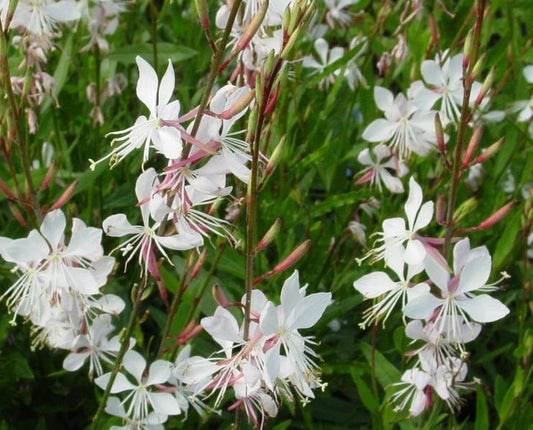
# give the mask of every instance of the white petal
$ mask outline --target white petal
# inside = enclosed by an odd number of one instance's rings
[[[170,100],[171,97],[174,90],[175,82],[175,78],[174,71],[171,60],[169,58],[167,68],[165,73],[161,81],[159,86],[158,103],[159,107],[166,106]]]
[[[409,193],[407,201],[404,206],[405,212],[407,216],[409,229],[413,231],[417,214],[422,202],[423,195],[422,194],[422,190],[420,186],[413,177],[410,177],[409,184]]]
[[[104,231],[106,235],[113,237],[119,237],[131,234],[136,234],[140,233],[140,229],[138,226],[134,226],[127,220],[126,215],[122,214],[116,214],[110,216],[104,220],[102,225]]]
[[[378,86],[374,87],[374,98],[377,106],[380,110],[384,112],[390,110],[392,107],[394,98],[392,92],[385,88]]]
[[[44,219],[40,228],[40,230],[43,235],[54,249],[58,248],[59,243],[62,239],[66,225],[66,221],[65,216],[62,211],[58,209],[48,213]]]
[[[435,61],[431,60],[427,60],[422,63],[421,68],[421,73],[426,83],[433,85],[437,87],[442,87],[443,84],[442,79],[442,71],[440,65]]]
[[[182,142],[181,135],[179,131],[173,127],[162,127],[156,131],[153,136],[154,138],[154,147],[168,159],[177,159],[181,157],[182,149]]]
[[[406,247],[405,252],[404,258],[406,264],[411,265],[418,265],[422,264],[427,254],[424,246],[422,242],[418,240],[409,240]]]
[[[445,296],[449,296],[448,287],[448,283],[450,279],[450,275],[448,271],[437,261],[430,256],[424,260],[424,268],[429,277],[434,284],[443,292]]]
[[[129,391],[137,388],[130,382],[127,379],[122,373],[118,373],[114,381],[111,389],[111,393],[113,394],[125,391]],[[103,375],[95,379],[94,383],[104,390],[105,390],[109,380],[111,376],[111,372]]]
[[[178,415],[180,412],[180,408],[176,398],[172,394],[168,393],[149,393],[148,395],[153,408],[155,412],[158,416],[165,415]]]
[[[486,283],[490,275],[491,269],[491,259],[490,255],[482,255],[470,261],[463,267],[460,276],[459,285],[457,291],[458,293],[462,293],[476,290],[482,288]]]
[[[414,319],[425,319],[429,318],[435,309],[443,303],[443,300],[437,298],[428,292],[409,301],[406,305],[402,310],[405,316]]]
[[[385,141],[391,138],[397,125],[394,123],[382,118],[373,121],[367,126],[362,135],[363,139],[370,142],[378,142]]]
[[[165,383],[168,379],[171,373],[171,368],[172,364],[170,362],[163,360],[156,360],[150,365],[148,378],[144,385],[148,386],[156,384],[161,384]]]
[[[502,318],[507,315],[510,311],[502,302],[486,294],[484,294],[465,300],[457,300],[457,305],[462,309],[475,321],[482,323],[492,322]]]
[[[396,288],[396,283],[392,281],[388,275],[384,272],[374,272],[369,274],[362,277],[354,282],[353,286],[357,290],[367,299],[379,297],[381,295]]]
[[[150,113],[155,115],[156,107],[156,101],[158,86],[158,78],[156,73],[152,66],[141,57],[137,55],[136,61],[139,71],[139,77],[137,83],[136,90],[137,96],[141,102],[142,102],[147,106],[150,111]]]
[[[133,350],[128,350],[124,356],[123,363],[124,368],[139,382],[142,380],[142,376],[144,371],[146,367],[146,362],[144,358],[137,352]]]
[[[63,367],[65,370],[73,372],[81,368],[83,365],[86,359],[89,355],[89,352],[85,352],[81,353],[71,353],[64,359],[63,363]]]
[[[432,201],[428,201],[423,204],[419,211],[414,225],[412,230],[417,231],[427,226],[431,221],[433,216],[434,210],[434,205]]]
[[[523,74],[525,78],[528,83],[533,83],[533,65],[529,65],[523,68]]]
[[[286,326],[292,330],[301,329],[305,329],[313,326],[321,317],[331,300],[331,293],[316,293],[308,296],[298,303],[289,316],[287,317]]]

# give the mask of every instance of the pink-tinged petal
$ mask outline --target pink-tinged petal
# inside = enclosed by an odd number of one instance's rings
[[[405,316],[409,318],[416,319],[428,319],[437,307],[443,304],[444,301],[434,296],[430,292],[419,296],[410,300],[402,310]]]
[[[148,108],[151,114],[155,115],[156,111],[156,100],[158,88],[158,78],[156,73],[152,66],[141,57],[137,55],[136,61],[139,71],[139,77],[137,82],[136,91],[137,96],[142,103]]]
[[[493,322],[502,318],[507,315],[510,311],[508,307],[498,300],[486,294],[484,294],[470,298],[466,298],[463,300],[457,300],[457,305],[469,315],[471,319],[477,322],[484,323]]]
[[[331,293],[316,293],[305,297],[302,301],[299,302],[293,310],[290,315],[287,316],[286,327],[292,329],[290,330],[304,329],[311,327],[318,321],[331,301]]]
[[[161,384],[166,383],[171,373],[171,369],[172,365],[170,362],[163,360],[156,360],[150,365],[148,377],[144,385],[148,386],[156,384]]]
[[[383,294],[396,288],[396,283],[392,281],[388,275],[384,272],[373,272],[362,277],[354,282],[353,287],[358,291],[367,299],[375,298],[380,296]]]
[[[426,83],[433,85],[437,87],[443,87],[442,72],[440,65],[436,61],[430,60],[425,60],[421,66],[421,73]]]
[[[411,265],[421,265],[423,262],[427,254],[424,246],[422,242],[418,240],[409,240],[405,249],[404,259],[406,264]]]
[[[370,142],[380,142],[385,141],[391,138],[397,126],[396,124],[385,119],[381,118],[373,121],[367,126],[362,135],[363,139]]]
[[[163,127],[156,130],[152,137],[153,137],[153,143],[158,152],[162,153],[165,157],[171,160],[180,158],[182,153],[182,141],[180,132],[176,129],[172,127]]]
[[[413,231],[417,214],[422,203],[423,196],[422,194],[422,190],[420,186],[413,177],[410,177],[409,184],[409,193],[407,201],[404,206],[405,211],[408,221],[409,230]]]
[[[144,358],[137,352],[133,350],[128,350],[124,356],[123,363],[124,368],[139,382],[142,380],[143,373],[146,367],[146,362]]]
[[[425,270],[431,281],[442,291],[445,296],[449,296],[448,287],[448,283],[450,279],[450,275],[447,269],[441,265],[438,261],[431,257],[427,257],[423,262]]]
[[[463,268],[460,275],[459,285],[457,291],[458,294],[476,290],[482,288],[486,283],[490,275],[491,269],[491,259],[490,255],[482,255],[467,262],[467,263]]]
[[[64,369],[71,372],[76,371],[82,367],[86,359],[89,355],[88,350],[87,352],[77,353],[71,353],[64,359],[63,364]]]
[[[380,172],[380,176],[383,181],[384,184],[388,190],[394,193],[403,193],[404,191],[403,185],[400,179],[392,175],[385,169],[381,169]]]
[[[415,299],[415,298],[420,297],[430,292],[430,288],[428,284],[424,283],[419,283],[407,289],[407,300],[408,302]]]
[[[177,399],[173,395],[169,393],[149,393],[148,396],[155,413],[159,416],[164,415],[178,415],[181,410],[178,403]]]
[[[375,102],[378,108],[379,109],[384,112],[390,110],[392,107],[394,99],[392,92],[385,88],[379,86],[375,86],[373,91]]]
[[[167,68],[165,73],[161,81],[159,86],[158,101],[158,106],[162,107],[167,105],[173,93],[175,85],[175,78],[174,71],[171,60],[169,58]]]
[[[111,390],[111,394],[119,393],[125,391],[130,391],[136,389],[136,386],[131,383],[122,373],[118,373],[113,383]],[[100,376],[100,377],[96,378],[94,382],[102,389],[105,390],[111,376],[111,372]]]
[[[66,225],[66,221],[64,213],[59,209],[48,213],[44,219],[40,228],[40,230],[43,235],[54,249],[56,249],[63,237]]]
[[[119,237],[131,234],[138,234],[142,231],[140,227],[131,225],[124,214],[116,214],[110,216],[104,220],[102,226],[104,231],[106,235],[113,237]]]

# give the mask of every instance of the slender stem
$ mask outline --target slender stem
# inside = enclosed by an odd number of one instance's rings
[[[452,236],[455,227],[453,218],[455,210],[458,190],[462,173],[462,158],[465,141],[465,135],[468,125],[468,121],[470,117],[470,112],[469,103],[473,79],[471,75],[478,57],[478,53],[480,45],[480,36],[485,10],[485,0],[478,0],[476,5],[477,13],[477,17],[474,26],[473,38],[468,67],[463,78],[464,93],[456,143],[453,156],[452,165],[452,180],[449,192],[446,210],[446,223],[445,238],[443,248],[443,253],[445,256],[449,254]]]
[[[129,340],[132,334],[137,321],[137,316],[142,300],[142,295],[147,285],[147,277],[145,274],[140,286],[137,289],[133,305],[129,320],[121,342],[121,346],[116,358],[112,372],[103,395],[100,401],[99,407],[93,418],[91,426],[93,430],[99,430],[98,423],[103,413],[114,382],[122,364],[123,358],[129,347]]]
[[[242,0],[234,0],[223,35],[218,44],[216,54],[211,64],[207,82],[204,91],[192,129],[191,134],[194,138],[198,131],[202,117],[206,109],[214,83],[218,74],[218,70],[222,62],[225,50],[229,40],[234,22]],[[186,159],[191,149],[191,143],[185,143],[181,159]]]
[[[11,84],[11,78],[8,64],[7,55],[8,48],[7,43],[7,34],[2,34],[0,38],[0,72],[5,95],[7,99],[7,106],[5,112],[7,114],[8,134],[13,137],[14,143],[18,150],[19,155],[26,184],[26,199],[21,198],[21,201],[26,200],[31,208],[31,213],[39,225],[42,220],[42,214],[36,191],[31,174],[30,163],[27,153],[27,147],[22,128],[22,121],[20,115],[20,109],[17,105]],[[26,204],[24,208],[28,209]]]

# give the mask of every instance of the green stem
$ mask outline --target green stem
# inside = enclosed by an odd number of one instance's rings
[[[243,0],[234,0],[223,35],[220,41],[217,45],[217,52],[211,64],[210,70],[207,81],[193,126],[190,134],[194,137],[198,131],[202,117],[206,109],[216,78],[218,75],[218,70],[222,62],[225,51],[231,34],[231,30],[240,6]],[[181,159],[186,159],[191,149],[191,143],[185,143]]]
[[[129,340],[133,332],[137,320],[137,316],[142,300],[142,296],[147,284],[147,277],[145,275],[140,286],[137,289],[132,309],[128,323],[121,342],[121,347],[117,355],[112,373],[100,402],[99,407],[92,420],[91,429],[95,430],[99,429],[98,424],[103,413],[114,382],[122,364],[123,357],[129,348]]]
[[[473,38],[468,67],[464,76],[463,75],[464,89],[463,100],[457,137],[452,162],[452,181],[449,192],[446,210],[446,221],[445,238],[443,248],[443,252],[444,256],[449,255],[452,236],[455,227],[453,218],[457,200],[457,195],[462,173],[462,158],[465,141],[465,135],[468,125],[468,121],[470,117],[470,112],[469,103],[473,79],[471,75],[473,69],[478,58],[478,53],[480,45],[480,36],[485,8],[485,0],[478,0],[476,5],[477,13],[477,17],[474,27]]]

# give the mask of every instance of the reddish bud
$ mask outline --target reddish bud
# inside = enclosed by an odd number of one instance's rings
[[[493,225],[503,219],[512,208],[515,204],[514,202],[510,202],[495,212],[490,216],[479,224],[478,227],[479,230],[483,230]]]
[[[249,25],[244,32],[241,38],[237,43],[235,51],[239,52],[243,50],[247,46],[250,41],[255,35],[259,29],[262,23],[267,11],[269,4],[269,0],[264,0],[259,8],[257,12],[251,20]]]
[[[483,126],[479,125],[475,130],[470,140],[464,155],[462,162],[462,168],[464,169],[468,167],[470,163],[473,154],[477,148],[479,144],[482,134],[483,130]]]
[[[446,205],[444,196],[440,193],[437,197],[436,206],[436,220],[439,225],[445,225],[446,221]]]
[[[224,308],[228,308],[231,304],[226,297],[222,290],[218,284],[214,284],[212,288],[212,293],[215,300],[218,304]]]
[[[44,189],[48,188],[49,185],[56,171],[57,167],[57,163],[55,161],[51,163],[43,180],[40,187],[40,190],[44,190]]]
[[[273,240],[278,234],[280,230],[281,224],[281,219],[277,218],[274,223],[260,240],[256,248],[255,252],[258,252],[266,248]]]
[[[7,198],[11,200],[15,200],[17,199],[15,196],[3,181],[0,177],[0,191],[2,191]]]
[[[12,214],[17,221],[23,228],[24,228],[28,227],[26,221],[18,209],[13,203],[9,201],[8,204],[10,210]]]
[[[434,122],[437,140],[437,146],[439,151],[443,154],[445,154],[446,147],[445,146],[445,141],[443,127],[438,112],[435,116],[435,118]]]
[[[208,10],[206,1],[204,0],[195,0],[196,8],[198,13],[201,26],[204,29],[209,29],[210,25]]]
[[[50,211],[61,208],[73,195],[80,181],[76,180],[63,192],[63,193],[55,203],[51,206]]]
[[[505,140],[505,137],[503,137],[483,151],[481,155],[478,156],[475,160],[473,164],[477,164],[482,163],[497,152],[503,144]]]
[[[200,255],[193,268],[191,272],[190,279],[191,280],[195,279],[197,276],[205,261],[205,260],[207,253],[207,248],[205,248]]]
[[[223,119],[227,120],[231,118],[241,112],[248,107],[254,98],[256,92],[252,91],[249,91],[238,99],[234,104],[224,111],[222,113],[220,116]]]

